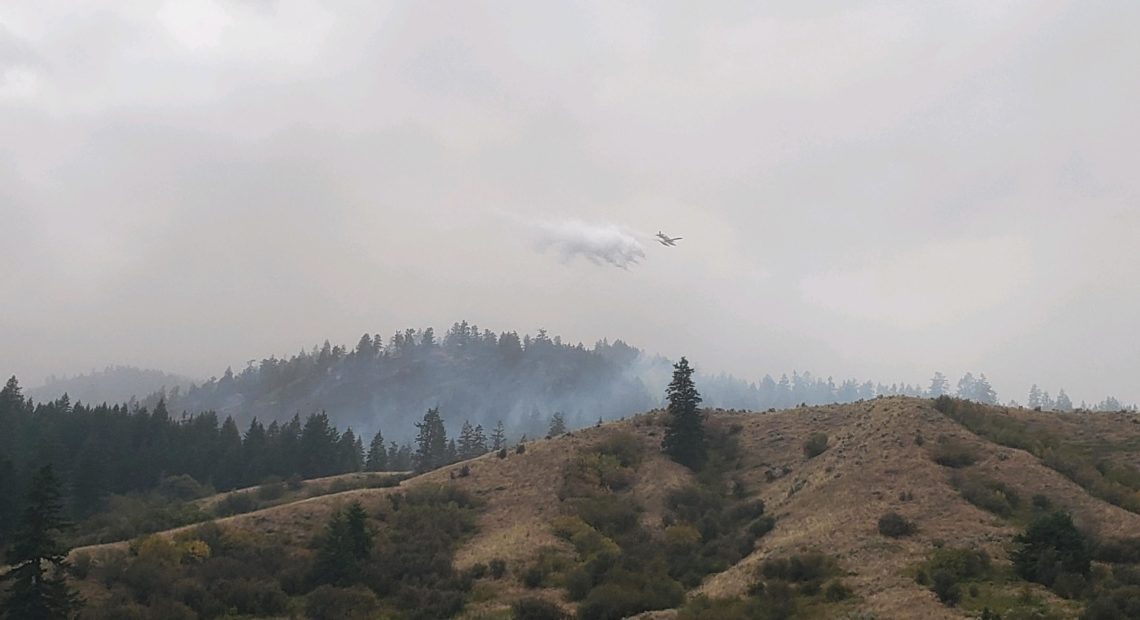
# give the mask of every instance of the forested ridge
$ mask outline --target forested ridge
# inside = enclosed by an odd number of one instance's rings
[[[387,340],[379,335],[363,335],[355,347],[335,346],[327,343],[286,359],[271,357],[202,384],[164,395],[172,411],[212,410],[244,422],[256,417],[266,422],[287,420],[297,413],[324,411],[339,424],[371,433],[379,426],[399,440],[411,439],[413,424],[429,408],[438,407],[454,433],[463,420],[489,428],[503,420],[515,433],[541,433],[553,412],[562,412],[570,425],[582,425],[646,410],[659,403],[658,390],[646,385],[641,352],[620,341],[598,343],[592,347],[567,344],[541,330],[534,336],[505,332],[498,334],[459,322],[439,338],[432,328],[400,331]],[[659,364],[668,372],[664,359]]]
[[[325,411],[335,425],[369,436],[381,429],[389,440],[411,441],[415,424],[428,408],[438,407],[446,427],[454,434],[465,420],[488,429],[502,421],[513,436],[543,434],[553,413],[561,413],[568,426],[575,427],[635,414],[658,406],[671,371],[671,360],[644,352],[621,341],[602,340],[591,346],[568,343],[541,330],[535,335],[507,331],[497,333],[458,321],[440,337],[433,328],[401,330],[386,338],[378,334],[364,334],[354,347],[326,343],[284,358],[272,356],[184,388],[176,383],[152,394],[139,394],[130,404],[154,410],[161,399],[175,418],[213,411],[221,421],[230,416],[242,430],[255,418],[266,425]],[[948,394],[994,405],[1000,400],[984,374],[967,373],[955,383],[939,372],[926,384],[884,383],[852,378],[836,379],[802,371],[745,380],[726,374],[702,374],[699,367],[695,376],[708,407],[753,410],[848,402],[880,396],[899,395],[935,397]],[[1035,385],[1029,392],[1027,406],[1064,411],[1075,409],[1119,410],[1126,406],[1110,397],[1097,404],[1073,403],[1062,388],[1055,398]],[[99,377],[118,382],[118,374],[137,375],[138,369],[117,369],[102,372]],[[39,388],[29,393],[55,400],[64,395]]]
[[[287,358],[268,357],[235,372],[231,369],[197,386],[150,395],[145,404],[164,398],[172,412],[215,411],[244,423],[255,417],[263,421],[288,421],[294,414],[324,411],[338,424],[371,433],[378,426],[400,441],[411,439],[413,424],[429,408],[438,406],[449,429],[456,433],[463,420],[489,428],[502,420],[514,434],[543,434],[552,415],[559,411],[571,428],[635,414],[662,404],[661,396],[672,372],[672,360],[648,354],[620,340],[601,340],[590,347],[566,342],[541,330],[535,335],[483,330],[464,321],[455,323],[441,338],[432,328],[402,330],[389,337],[364,334],[353,348],[327,342]],[[726,374],[696,374],[707,404],[712,407],[755,410],[853,401],[883,395],[935,396],[951,391],[901,383],[886,384],[850,378],[839,380],[796,371],[776,377],[766,375],[754,383]],[[968,393],[976,382],[987,382],[967,376]]]

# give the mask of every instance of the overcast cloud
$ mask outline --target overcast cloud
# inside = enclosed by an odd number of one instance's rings
[[[50,373],[74,373],[116,362],[205,377],[251,358],[288,354],[325,339],[352,344],[363,333],[468,320],[492,329],[548,330],[570,341],[622,338],[637,346],[750,378],[795,369],[889,381],[925,382],[933,370],[986,372],[1004,399],[1022,399],[1031,381],[1092,401],[1110,393],[1140,402],[1138,198],[1140,4],[1128,1],[778,2],[347,2],[235,1],[79,3],[36,0],[0,6],[0,285],[0,372],[34,385]],[[649,241],[619,269],[564,247],[542,253],[523,221],[611,231],[621,251],[621,235],[660,230],[686,238],[673,249]]]

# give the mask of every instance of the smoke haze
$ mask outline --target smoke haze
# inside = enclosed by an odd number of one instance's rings
[[[1112,393],[1126,402],[1140,402],[1140,286],[1140,180],[1136,164],[1140,3],[1010,0],[716,3],[608,2],[189,2],[61,3],[13,0],[0,7],[0,285],[0,376],[16,375],[24,385],[119,364],[202,378],[322,341],[353,343],[363,334],[465,319],[502,330],[548,330],[573,343],[621,339],[644,350],[752,380],[797,369],[828,375],[924,384],[936,369],[952,377],[983,371],[1001,396],[1023,400],[1033,382],[1092,402]],[[659,229],[686,239],[668,250],[638,234]],[[496,210],[517,214],[531,229],[505,225]]]

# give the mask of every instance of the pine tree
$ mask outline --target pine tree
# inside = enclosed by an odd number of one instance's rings
[[[1030,389],[1027,400],[1027,406],[1032,409],[1034,409],[1042,406],[1042,392],[1037,384],[1033,384]]]
[[[1063,388],[1059,390],[1056,401],[1056,407],[1057,411],[1068,412],[1073,409],[1073,404],[1070,398]]]
[[[474,446],[475,441],[474,434],[474,429],[469,421],[465,421],[461,429],[457,446],[457,457],[460,461],[475,457]]]
[[[422,472],[438,468],[447,463],[448,453],[448,442],[445,429],[437,408],[431,408],[424,416],[423,421],[415,424],[418,430],[416,441],[415,466],[416,470]]]
[[[388,468],[389,456],[385,448],[384,439],[380,430],[377,430],[370,444],[366,460],[365,469],[372,472],[380,471],[384,471]]]
[[[547,438],[558,436],[564,434],[567,430],[563,414],[560,412],[555,412],[552,417],[550,423]]]
[[[974,400],[976,392],[976,380],[971,372],[967,372],[958,382],[957,387],[957,397],[963,399]]]
[[[340,437],[336,446],[336,461],[329,473],[335,474],[360,471],[364,459],[363,448],[350,427]]]
[[[12,461],[0,455],[0,550],[6,549],[12,531],[17,513],[15,502],[9,500],[17,496],[15,469]]]
[[[478,456],[488,452],[487,438],[482,425],[476,425],[473,434],[473,441],[472,446],[473,456]]]
[[[300,436],[300,456],[303,460],[300,473],[303,477],[310,478],[332,475],[337,472],[339,460],[337,447],[341,437],[332,425],[326,413],[322,411],[321,413],[311,415],[307,418]]]
[[[335,512],[327,524],[324,533],[320,539],[312,576],[315,583],[326,583],[338,586],[349,586],[360,577],[362,564],[371,556],[374,534],[368,523],[366,514],[359,502],[354,501],[342,511]]]
[[[998,403],[998,398],[996,393],[988,381],[984,373],[979,376],[974,385],[975,393],[973,399],[980,403],[993,405]]]
[[[674,366],[673,378],[666,391],[669,403],[667,408],[668,416],[667,427],[662,443],[662,449],[675,461],[697,471],[703,466],[707,458],[703,422],[699,406],[702,399],[692,380],[693,371],[686,358],[682,357]]]
[[[506,447],[504,426],[501,420],[499,420],[491,436],[491,450],[496,451]]]
[[[949,381],[942,372],[936,371],[933,375],[928,393],[929,397],[934,398],[948,394],[949,390]]]
[[[459,460],[458,451],[455,440],[453,439],[447,443],[447,446],[443,461],[443,464],[449,464],[457,462]]]
[[[68,586],[64,573],[67,566],[66,551],[55,537],[68,526],[62,515],[60,484],[49,464],[36,471],[27,497],[27,505],[7,559],[12,568],[2,579],[12,583],[3,606],[5,620],[51,620],[70,617],[82,604],[77,593]]]
[[[395,441],[391,441],[388,450],[388,465],[391,470],[400,471],[407,469],[406,467],[403,467],[399,457],[399,447]]]
[[[23,408],[25,402],[23,398],[21,388],[15,374],[9,378],[4,387],[0,391],[0,414],[8,412],[13,412]]]

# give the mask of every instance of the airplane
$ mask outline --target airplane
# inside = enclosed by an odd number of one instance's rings
[[[675,242],[684,238],[680,237],[671,238],[660,231],[656,235],[657,239],[662,245],[669,246],[675,246]]]

